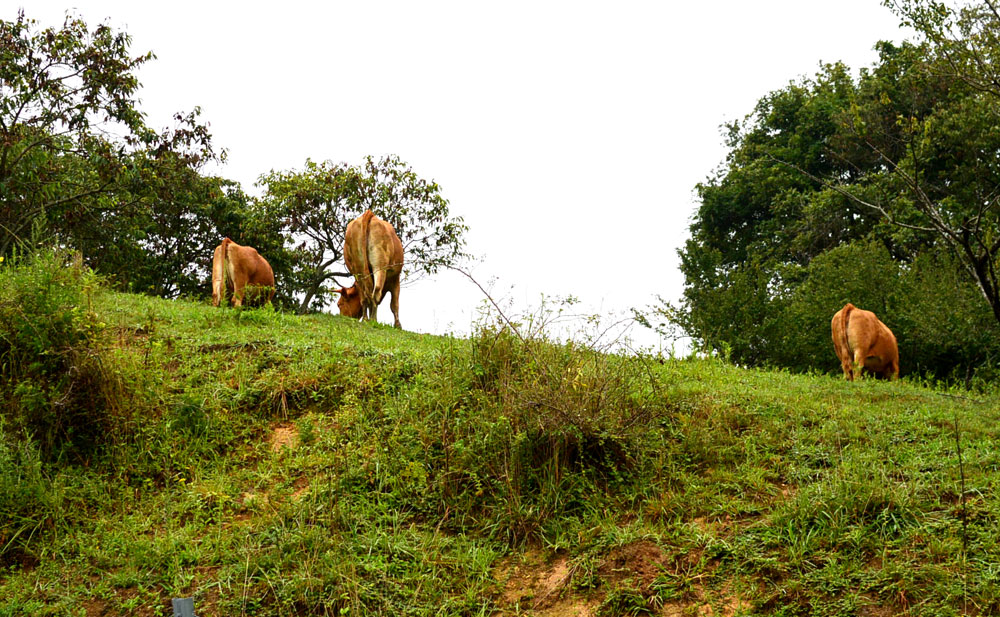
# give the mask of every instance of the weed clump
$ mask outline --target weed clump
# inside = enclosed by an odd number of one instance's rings
[[[104,436],[112,434],[118,382],[103,357],[104,325],[91,308],[91,296],[99,283],[95,274],[83,266],[78,256],[56,250],[48,250],[0,264],[0,410],[10,428],[25,433],[38,444],[45,458],[86,460]]]
[[[544,319],[520,327],[500,317],[489,323],[481,324],[471,337],[468,357],[468,384],[457,407],[483,410],[479,415],[454,413],[444,446],[448,461],[446,494],[454,495],[466,507],[485,510],[488,532],[515,544],[539,536],[557,519],[582,513],[606,498],[620,493],[643,474],[650,440],[663,438],[658,426],[672,414],[672,408],[660,392],[659,373],[648,369],[648,358],[618,354],[569,340],[561,343],[550,338]]]

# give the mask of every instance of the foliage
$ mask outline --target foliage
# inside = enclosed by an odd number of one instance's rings
[[[836,247],[818,256],[803,271],[802,282],[794,288],[776,316],[772,339],[775,364],[800,368],[817,367],[839,367],[832,345],[830,322],[834,314],[848,302],[875,312],[899,336],[897,340],[901,348],[901,355],[908,363],[907,372],[912,372],[915,351],[938,346],[937,340],[915,340],[907,327],[913,324],[901,322],[899,312],[918,298],[919,290],[904,295],[901,279],[905,270],[892,259],[883,244],[859,242]]]
[[[328,305],[330,282],[337,284],[332,266],[341,259],[345,224],[369,207],[394,225],[404,243],[408,274],[429,273],[462,260],[465,227],[460,218],[452,217],[436,183],[419,177],[397,157],[368,158],[359,166],[307,163],[304,171],[266,173],[260,178],[268,192],[264,200],[249,198],[235,182],[202,174],[206,162],[225,160],[225,151],[217,152],[197,107],[190,113],[175,113],[173,126],[157,132],[148,126],[139,106],[137,73],[154,55],[131,56],[129,35],[102,24],[92,29],[80,18],[68,17],[61,28],[40,29],[21,12],[14,21],[0,21],[0,151],[0,256],[8,256],[16,245],[24,248],[29,230],[39,228],[49,232],[45,242],[79,250],[87,263],[122,288],[169,298],[204,295],[209,291],[211,255],[223,236],[256,248],[269,260],[276,275],[278,305],[306,310]]]
[[[99,321],[92,309],[92,298],[99,281],[92,272],[82,267],[79,257],[63,252],[42,251],[31,257],[10,259],[0,270],[0,385],[5,394],[0,409],[9,430],[21,431],[35,439],[45,457],[83,459],[89,456],[108,433],[117,428],[115,420],[119,384],[102,359],[104,323]]]
[[[729,126],[729,155],[719,172],[697,188],[701,203],[691,226],[691,237],[679,254],[687,283],[681,305],[660,305],[653,314],[691,334],[699,346],[728,355],[741,364],[782,366],[798,370],[837,370],[827,338],[829,317],[846,302],[875,311],[886,323],[899,325],[903,370],[969,381],[977,368],[990,375],[996,346],[979,347],[984,305],[995,315],[984,331],[995,332],[1000,325],[1000,298],[995,292],[1000,214],[994,196],[1000,181],[996,130],[996,101],[973,80],[974,61],[957,61],[958,39],[939,36],[917,43],[878,43],[879,61],[854,79],[842,64],[826,65],[814,78],[801,80],[762,98],[750,116]],[[986,55],[995,23],[983,9],[960,13],[956,25],[967,55],[974,47]],[[951,353],[936,353],[932,347],[944,341],[919,336],[930,330],[916,307],[944,317],[954,327],[945,340],[972,343],[974,352],[948,344]],[[952,13],[933,4],[934,20],[907,1],[895,7],[923,25],[951,23]],[[950,288],[930,285],[929,273],[937,262],[956,275]],[[977,288],[978,300],[966,292]]]
[[[214,228],[227,216],[223,191],[224,180],[202,176],[199,171],[207,161],[225,158],[214,151],[207,127],[199,122],[200,109],[174,116],[175,126],[158,132],[149,128],[139,107],[137,71],[154,55],[131,56],[129,36],[102,24],[91,30],[82,19],[68,16],[62,27],[40,30],[21,12],[15,21],[0,21],[0,138],[0,255],[8,256],[13,246],[24,243],[30,230],[39,223],[61,244],[81,251],[87,263],[128,287],[166,297],[203,292],[212,249],[221,238]]]
[[[292,275],[294,291],[304,294],[299,307],[300,312],[325,306],[330,301],[329,288],[342,286],[336,278],[350,276],[349,272],[330,269],[343,259],[344,234],[348,223],[368,209],[393,225],[403,244],[405,257],[404,278],[420,273],[429,274],[463,260],[464,233],[467,229],[460,217],[451,217],[439,184],[421,178],[405,163],[394,155],[378,159],[368,156],[362,165],[335,164],[328,161],[319,164],[308,159],[302,171],[271,172],[260,177],[258,184],[266,187],[267,194],[260,204],[262,218],[281,221],[282,231],[294,246],[300,260]]]
[[[182,165],[169,172],[165,170],[166,164],[157,164],[157,171],[148,171],[154,178],[135,189],[145,195],[134,194],[136,202],[111,208],[99,217],[102,224],[87,231],[79,230],[71,240],[88,258],[86,262],[98,271],[111,276],[119,287],[168,298],[204,295],[210,288],[209,283],[213,251],[224,236],[219,232],[225,218],[242,215],[238,209],[245,206],[232,198],[233,184],[220,178],[201,176],[198,172]]]
[[[15,21],[0,21],[0,134],[0,255],[7,256],[15,240],[25,236],[38,216],[52,221],[83,216],[94,197],[107,193],[117,184],[122,172],[121,156],[126,145],[136,145],[152,139],[136,107],[138,84],[135,73],[152,55],[133,57],[128,54],[129,37],[103,25],[91,32],[82,20],[68,18],[62,27],[34,32],[34,23],[21,12]],[[125,130],[125,144],[114,144],[106,136],[111,125]]]
[[[881,195],[853,196],[856,202],[876,212],[898,228],[928,235],[958,258],[957,262],[989,303],[996,320],[1000,322],[1000,207],[994,198],[1000,183],[1000,142],[995,127],[1000,115],[1000,88],[987,86],[995,76],[991,63],[1000,50],[1000,17],[989,0],[955,11],[938,2],[889,2],[896,12],[923,35],[925,53],[908,69],[914,76],[906,86],[920,88],[921,105],[904,107],[892,102],[893,88],[882,79],[871,80],[861,91],[862,97],[852,124],[856,138],[877,156],[878,166],[869,173],[864,183],[884,190]],[[886,132],[884,122],[871,122],[872,115],[886,117],[885,108],[894,112],[896,128]],[[904,94],[901,101],[908,104],[915,97]]]

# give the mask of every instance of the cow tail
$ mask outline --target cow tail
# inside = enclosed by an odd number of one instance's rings
[[[841,332],[843,349],[847,350],[852,356],[852,363],[853,361],[853,352],[849,346],[848,337],[848,326],[850,318],[850,314],[855,308],[852,304],[848,303],[844,308],[842,312],[841,319],[842,321],[840,330]]]
[[[369,208],[362,216],[362,251],[364,274],[368,279],[368,284],[365,288],[374,298],[374,273],[371,268],[369,257],[368,246],[370,230],[370,224],[371,220],[375,215]]]
[[[230,266],[229,249],[232,242],[230,238],[225,237],[222,244],[223,291],[222,289],[223,294],[226,292],[228,284],[234,283],[231,273]]]

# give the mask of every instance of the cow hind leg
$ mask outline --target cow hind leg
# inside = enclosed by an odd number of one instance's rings
[[[361,303],[361,321],[367,321],[375,319],[377,314],[377,305],[373,302],[373,298],[371,294],[371,290],[367,290],[367,292],[362,292]]]
[[[234,285],[233,300],[232,302],[234,307],[241,307],[243,302],[244,290],[244,285],[238,283]]]
[[[855,377],[863,377],[863,371],[866,366],[866,359],[864,354],[859,350],[855,350],[854,355],[853,353],[852,371]]]
[[[845,379],[849,381],[853,381],[854,375],[852,364],[850,360],[842,361],[842,370],[844,374]]]
[[[401,329],[398,312],[399,312],[399,290],[400,286],[398,280],[395,285],[390,290],[391,296],[390,307],[394,317],[394,327],[400,329]]]
[[[217,308],[220,304],[220,302],[225,302],[225,295],[227,290],[225,282],[224,275],[220,270],[217,274],[213,269],[212,292],[212,305]]]

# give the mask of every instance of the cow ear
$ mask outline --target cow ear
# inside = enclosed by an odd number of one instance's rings
[[[344,289],[346,288],[340,287],[342,288],[331,290],[335,293],[339,293],[342,295],[344,295],[346,290]]]

